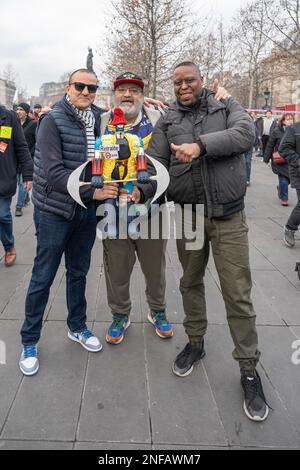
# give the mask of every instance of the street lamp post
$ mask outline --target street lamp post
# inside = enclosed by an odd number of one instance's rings
[[[266,103],[265,105],[265,109],[268,109],[269,98],[270,98],[271,93],[268,88],[267,86],[263,93],[265,98]]]

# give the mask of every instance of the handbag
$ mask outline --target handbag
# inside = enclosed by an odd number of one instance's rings
[[[274,152],[273,151],[272,159],[273,157],[273,162],[278,165],[281,165],[286,163],[286,160],[280,155],[278,151]]]

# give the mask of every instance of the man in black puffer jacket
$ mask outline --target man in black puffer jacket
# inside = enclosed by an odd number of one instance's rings
[[[32,185],[32,161],[21,125],[15,112],[9,111],[4,107],[0,105],[0,238],[4,247],[5,253],[5,264],[8,268],[13,265],[16,259],[16,254],[11,211],[11,203],[17,187],[17,168],[19,168],[22,175],[27,190],[30,190]]]
[[[90,266],[91,252],[96,237],[96,212],[94,199],[99,200],[117,197],[117,184],[106,184],[103,190],[93,189],[89,186],[81,187],[81,197],[88,209],[83,208],[74,201],[68,193],[67,184],[70,174],[88,159],[94,155],[95,137],[99,135],[100,125],[100,110],[92,105],[98,87],[95,73],[85,69],[80,69],[71,74],[65,97],[52,111],[42,117],[39,124],[34,162],[34,174],[32,199],[35,207],[35,217],[37,232],[37,251],[26,299],[25,312],[25,320],[21,331],[23,350],[20,362],[20,368],[24,375],[35,375],[38,371],[37,344],[40,338],[44,312],[49,296],[49,292],[64,253],[65,256],[67,288],[68,329],[68,337],[90,352],[99,352],[102,348],[100,341],[87,327],[85,290],[86,286],[86,276]]]
[[[177,239],[177,250],[183,270],[180,286],[185,312],[184,326],[190,341],[174,361],[173,372],[182,378],[192,372],[194,363],[204,356],[204,337],[207,327],[205,293],[203,280],[209,256],[209,241],[211,245],[225,303],[228,321],[235,348],[233,356],[239,363],[241,371],[241,380],[245,395],[244,408],[246,415],[254,421],[261,421],[267,418],[268,410],[259,376],[256,369],[260,354],[258,344],[255,322],[256,317],[250,296],[252,283],[249,262],[248,228],[246,222],[244,210],[244,197],[246,189],[246,174],[243,154],[253,145],[255,134],[253,122],[241,106],[231,97],[222,102],[216,101],[212,92],[204,88],[200,71],[194,63],[184,62],[176,67],[173,74],[174,90],[177,100],[158,122],[154,130],[147,153],[161,162],[169,169],[170,183],[166,196],[180,206],[191,203],[194,207],[193,220],[195,224],[197,205],[204,205],[204,245],[202,249],[187,247],[187,238]],[[152,195],[149,184],[148,198]]]

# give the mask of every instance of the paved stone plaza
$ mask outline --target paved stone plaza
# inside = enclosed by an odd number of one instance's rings
[[[209,325],[205,346],[207,355],[190,376],[183,379],[174,376],[171,370],[171,362],[187,342],[182,326],[183,310],[178,284],[181,273],[174,241],[168,242],[167,290],[168,314],[175,327],[174,337],[170,340],[161,340],[147,321],[148,311],[144,293],[145,286],[138,263],[132,277],[132,325],[126,333],[124,342],[116,347],[105,343],[105,332],[111,320],[106,301],[101,242],[96,241],[87,287],[89,326],[100,336],[104,350],[97,354],[88,353],[77,344],[67,340],[64,267],[60,268],[54,283],[45,315],[45,325],[39,346],[40,372],[34,377],[24,379],[17,364],[21,350],[19,332],[24,313],[24,302],[35,252],[35,239],[32,218],[32,207],[24,209],[24,216],[13,220],[18,257],[14,267],[5,268],[2,260],[0,266],[0,340],[6,343],[6,365],[0,365],[0,449],[164,449],[300,448],[300,366],[292,364],[293,342],[300,338],[300,282],[294,269],[296,260],[300,261],[300,239],[294,249],[286,248],[282,241],[283,226],[296,201],[294,190],[290,191],[290,208],[281,207],[276,193],[277,177],[258,158],[254,158],[252,183],[247,193],[246,208],[250,230],[250,249],[253,280],[253,299],[256,311],[260,345],[262,356],[259,369],[268,401],[274,410],[263,424],[256,424],[247,419],[242,410],[242,392],[238,365],[233,360],[231,354],[233,347],[226,321],[225,310],[214,265],[211,258],[206,278]],[[1,245],[0,259],[4,257]]]

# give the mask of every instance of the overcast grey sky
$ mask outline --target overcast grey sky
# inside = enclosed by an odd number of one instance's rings
[[[1,24],[0,28],[1,40],[0,63],[0,77],[5,66],[9,63],[18,74],[19,82],[28,89],[30,93],[37,95],[42,82],[57,81],[63,73],[86,65],[87,47],[91,46],[94,51],[94,60],[95,70],[100,65],[101,59],[96,53],[96,49],[101,43],[101,35],[106,34],[105,25],[110,25],[110,0],[90,0],[79,2],[75,0],[9,0],[5,2],[1,0]],[[218,16],[222,16],[225,20],[229,19],[241,5],[246,4],[246,0],[194,0],[192,5],[200,11],[208,12],[212,8]]]

